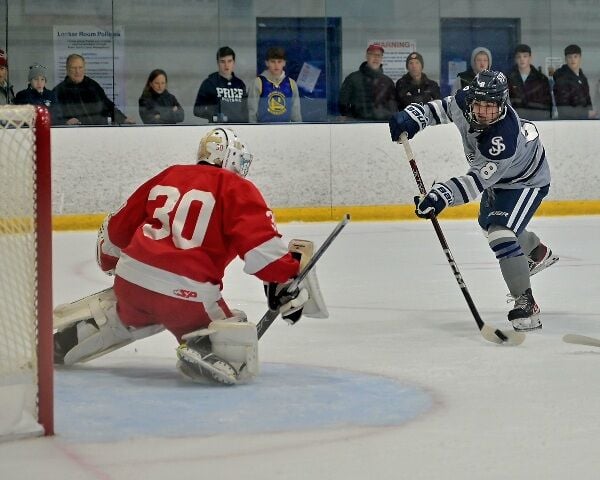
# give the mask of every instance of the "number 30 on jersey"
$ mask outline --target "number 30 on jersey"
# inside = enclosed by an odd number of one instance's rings
[[[143,225],[143,231],[146,236],[155,240],[160,240],[171,235],[175,246],[181,249],[188,249],[200,246],[204,239],[215,203],[215,199],[212,193],[193,189],[188,191],[182,196],[177,188],[171,186],[157,185],[150,190],[148,200],[155,200],[161,196],[165,197],[164,204],[153,211],[153,218],[160,222],[160,228],[147,223]],[[201,207],[196,217],[190,216],[190,207],[193,201],[201,202]],[[192,236],[188,239],[183,236],[183,232],[186,222],[190,224],[186,232],[190,231],[189,227],[193,225]],[[169,215],[177,205],[171,227]]]

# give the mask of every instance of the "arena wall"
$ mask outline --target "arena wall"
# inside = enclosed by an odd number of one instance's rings
[[[365,124],[320,124],[240,125],[234,127],[256,157],[248,177],[259,187],[280,220],[327,220],[337,218],[342,211],[348,211],[359,219],[395,219],[412,218],[412,200],[416,187],[402,147],[390,142],[387,124],[382,123]],[[168,165],[194,162],[199,139],[210,126],[132,126],[128,127],[91,127],[53,128],[52,134],[53,176],[53,211],[56,229],[96,227],[99,217],[117,208],[136,187]],[[551,190],[541,214],[600,214],[600,165],[597,158],[600,147],[600,122],[551,121],[537,123],[551,164],[553,179]],[[452,124],[426,129],[411,142],[426,185],[467,171],[458,131]],[[476,206],[446,210],[449,216],[473,215]]]

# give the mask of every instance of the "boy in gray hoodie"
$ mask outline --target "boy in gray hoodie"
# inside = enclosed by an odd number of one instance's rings
[[[468,86],[479,72],[483,70],[490,70],[492,66],[492,55],[489,49],[479,46],[472,51],[471,56],[470,67],[466,70],[458,74],[453,84],[452,90],[452,94],[456,93],[456,91]]]

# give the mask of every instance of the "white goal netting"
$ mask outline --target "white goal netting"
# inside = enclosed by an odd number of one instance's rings
[[[39,267],[40,251],[38,242],[47,240],[40,234],[38,201],[46,201],[40,194],[38,173],[43,172],[38,168],[39,154],[49,156],[49,151],[39,152],[38,135],[43,134],[36,125],[37,116],[44,113],[32,106],[1,106],[0,112],[0,321],[0,439],[24,435],[43,433],[44,429],[39,420],[40,393],[39,384],[38,352],[40,341],[40,312],[39,289],[52,287],[40,282]]]

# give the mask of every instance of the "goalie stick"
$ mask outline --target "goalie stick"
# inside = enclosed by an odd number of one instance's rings
[[[345,214],[344,218],[341,220],[323,243],[314,254],[297,277],[290,283],[286,289],[286,293],[295,293],[302,281],[311,270],[333,241],[350,220],[350,214]],[[269,309],[263,316],[257,324],[257,333],[259,340],[277,317],[279,314],[279,309],[273,310]],[[282,305],[288,302],[293,296],[287,300],[284,298],[288,295],[284,294],[282,297]]]
[[[589,346],[600,347],[600,339],[595,338],[587,336],[575,334],[567,334],[562,337],[564,342],[574,344]]]
[[[525,339],[525,334],[521,332],[509,331],[503,331],[494,328],[486,324],[482,319],[478,312],[461,274],[451,252],[438,220],[436,216],[432,213],[429,218],[431,221],[455,278],[460,288],[479,329],[483,337],[487,340],[494,343],[499,344],[520,345]],[[403,132],[400,137],[400,141],[403,145],[416,182],[421,195],[426,195],[426,190],[411,148],[409,144],[407,132]]]

